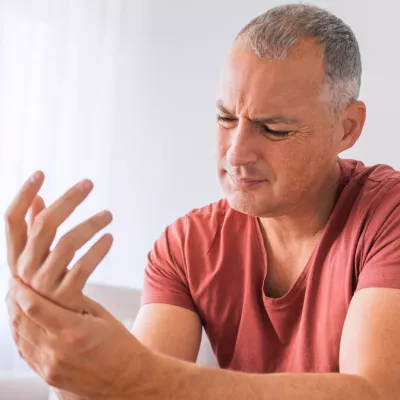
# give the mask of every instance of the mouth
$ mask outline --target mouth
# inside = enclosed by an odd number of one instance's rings
[[[247,189],[255,187],[261,184],[266,182],[266,180],[252,179],[242,178],[233,176],[229,174],[228,174],[232,185],[234,188],[244,190],[242,189]]]

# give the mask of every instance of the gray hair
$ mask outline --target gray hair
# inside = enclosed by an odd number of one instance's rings
[[[302,39],[311,38],[323,45],[326,79],[325,85],[321,93],[321,98],[332,113],[336,116],[359,97],[361,83],[362,65],[359,47],[352,29],[339,18],[327,11],[315,6],[303,4],[290,4],[271,9],[250,21],[239,33],[236,39],[240,39],[254,51],[258,57],[277,60],[286,58],[289,50],[297,44]]]

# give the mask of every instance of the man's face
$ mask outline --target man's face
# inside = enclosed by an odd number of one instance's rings
[[[295,52],[290,53],[285,60],[276,61],[262,60],[252,51],[239,42],[235,43],[229,55],[218,92],[217,109],[218,155],[218,171],[222,186],[231,207],[244,213],[260,217],[280,216],[293,212],[328,181],[335,174],[338,139],[342,126],[340,122],[333,124],[326,107],[319,98],[325,76],[322,50],[313,42],[303,41]]]

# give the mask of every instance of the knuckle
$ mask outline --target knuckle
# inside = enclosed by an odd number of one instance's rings
[[[30,281],[32,277],[32,272],[35,270],[34,265],[35,265],[32,260],[25,261],[22,265],[18,266],[18,276],[25,282],[30,282]]]
[[[84,335],[77,331],[72,329],[67,329],[63,331],[62,335],[63,339],[67,345],[73,348],[79,347],[83,346],[86,340],[85,335]]]
[[[61,375],[53,366],[49,366],[47,365],[43,367],[43,377],[46,383],[50,385],[51,386],[56,386],[59,381]]]
[[[14,225],[15,220],[15,216],[13,212],[11,210],[7,210],[4,215],[4,219],[6,224],[12,226],[10,225]]]
[[[40,272],[39,272],[33,276],[30,280],[30,284],[31,288],[45,296],[50,294],[49,292],[52,288],[52,281],[47,275]]]
[[[80,277],[81,276],[85,273],[83,272],[87,266],[88,262],[87,260],[83,260],[81,259],[77,261],[74,267],[75,271],[75,274]]]
[[[20,314],[14,313],[14,314],[10,316],[10,323],[13,330],[18,331],[19,328],[21,323],[21,318]]]
[[[34,236],[38,236],[49,230],[53,231],[52,221],[51,220],[45,212],[44,211],[38,215],[35,220],[33,224],[32,235]]]
[[[74,189],[69,191],[65,194],[64,201],[66,203],[70,203],[75,204],[77,199],[77,194],[80,195],[81,193],[81,189],[75,190]]]
[[[32,288],[37,291],[40,291],[43,285],[43,281],[40,272],[34,274],[32,278],[29,281]]]
[[[62,368],[64,361],[64,356],[59,352],[53,350],[48,353],[47,359],[43,368],[43,372],[44,378],[47,383],[51,385],[55,385],[59,382],[62,375]]]
[[[40,308],[37,302],[31,299],[27,299],[22,306],[25,313],[29,316],[34,317],[38,315],[39,313],[39,308]]]
[[[59,252],[66,255],[72,256],[75,254],[76,250],[75,246],[73,242],[70,237],[67,236],[63,236],[59,241],[56,247],[55,251]]]

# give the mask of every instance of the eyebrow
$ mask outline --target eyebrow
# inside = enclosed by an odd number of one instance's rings
[[[285,124],[289,125],[294,124],[299,122],[297,119],[283,116],[281,115],[274,115],[272,116],[263,118],[259,118],[252,121],[266,125],[271,124]],[[220,99],[216,103],[216,107],[222,112],[233,116],[235,113],[228,109]]]

